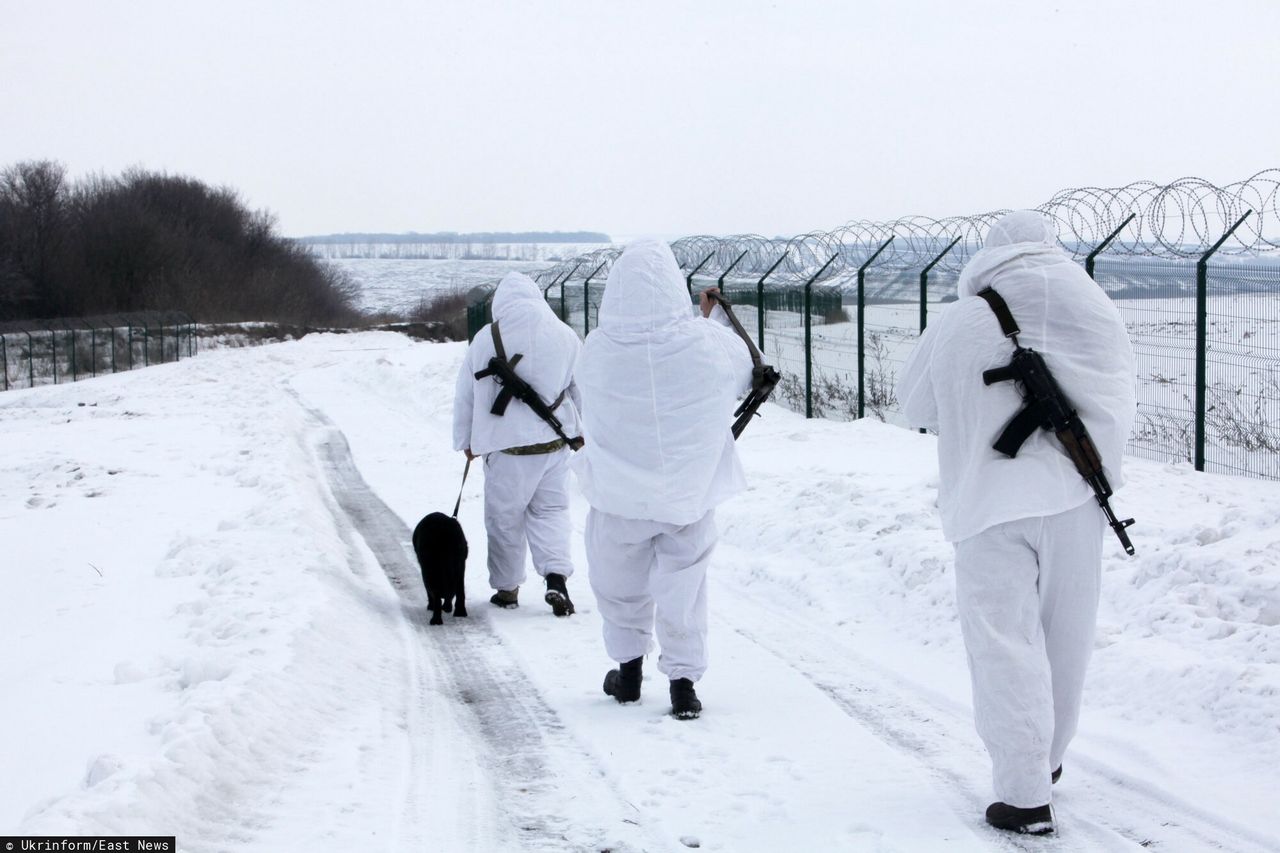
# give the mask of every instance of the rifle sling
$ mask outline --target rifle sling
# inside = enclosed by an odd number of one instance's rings
[[[988,287],[976,294],[986,301],[997,318],[1003,334],[1014,341],[1015,346],[1019,346],[1015,337],[1021,332],[1004,299],[992,287]]]
[[[778,372],[770,365],[764,364],[761,354],[753,341],[737,318],[730,304],[719,291],[709,291],[707,295],[710,300],[720,304],[730,321],[732,327],[748,348],[753,363],[752,380],[752,387],[734,413],[735,420],[731,427],[732,436],[737,440],[753,418],[758,415],[758,409],[767,400],[780,379]]]
[[[1021,447],[1030,436],[1042,423],[1042,417],[1038,406],[1033,401],[1019,411],[1007,425],[993,446],[995,450],[1011,458],[1015,457]],[[988,287],[976,294],[986,301],[999,322],[1002,333],[1013,342],[1017,351],[1022,349],[1017,340],[1020,330],[1005,300],[992,287]]]
[[[741,324],[733,311],[730,303],[718,292],[708,293],[709,299],[720,304],[730,321],[732,327],[747,346],[755,369],[763,366],[762,357],[754,342]]]

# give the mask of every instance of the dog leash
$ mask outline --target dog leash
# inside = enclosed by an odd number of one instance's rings
[[[468,458],[466,463],[457,501],[451,517],[456,519],[460,508],[460,504],[462,496],[462,492],[469,472],[470,465],[472,460]]]

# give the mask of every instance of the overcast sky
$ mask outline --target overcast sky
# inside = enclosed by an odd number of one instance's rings
[[[888,219],[907,214],[943,216],[1036,205],[1060,188],[1199,176],[1223,184],[1280,164],[1280,0],[1123,2],[914,0],[774,3],[737,0],[363,2],[0,0],[0,167],[31,158],[60,160],[74,176],[141,166],[235,187],[252,207],[271,210],[286,236],[348,231],[594,229],[617,235],[757,232],[772,235],[831,228],[852,219]]]

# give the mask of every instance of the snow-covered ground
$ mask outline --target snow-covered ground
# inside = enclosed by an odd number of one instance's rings
[[[771,405],[740,443],[753,488],[721,509],[722,540],[711,567],[712,667],[698,689],[707,709],[697,722],[674,721],[651,662],[642,703],[620,707],[599,690],[607,661],[578,540],[575,617],[555,620],[531,582],[518,611],[488,607],[479,470],[467,482],[460,516],[470,540],[470,618],[428,628],[408,533],[421,514],[453,507],[463,462],[448,446],[452,387],[463,344],[419,344],[392,333],[361,333],[202,354],[192,360],[66,385],[0,395],[0,684],[0,833],[175,833],[183,850],[574,850],[1123,851],[1277,851],[1280,835],[1280,484],[1131,459],[1116,510],[1137,517],[1134,559],[1108,539],[1100,626],[1080,733],[1055,792],[1061,835],[1022,841],[986,829],[980,814],[990,798],[989,765],[972,725],[964,656],[954,611],[950,558],[935,513],[934,439],[877,422],[810,421]],[[573,521],[580,533],[587,508],[575,495]]]

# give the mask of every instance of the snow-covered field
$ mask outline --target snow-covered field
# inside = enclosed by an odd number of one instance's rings
[[[1017,840],[986,829],[980,814],[990,798],[988,762],[972,726],[964,656],[954,612],[950,556],[934,511],[934,439],[877,422],[810,421],[772,405],[740,443],[752,488],[720,511],[722,539],[711,568],[712,667],[698,689],[707,709],[697,722],[674,721],[651,663],[642,703],[621,708],[599,690],[607,661],[577,540],[576,616],[557,621],[530,587],[518,611],[488,607],[479,471],[467,482],[460,516],[470,540],[470,618],[429,629],[408,536],[420,515],[453,506],[463,459],[448,449],[452,386],[462,344],[417,344],[392,333],[364,333],[200,354],[198,358],[70,385],[16,391],[0,396],[0,616],[5,642],[0,653],[0,833],[175,833],[183,850],[453,850],[988,851],[1277,851],[1280,835],[1280,483],[1195,473],[1187,466],[1132,460],[1115,508],[1136,518],[1134,559],[1107,540],[1102,614],[1080,733],[1055,792],[1061,834],[1055,839]],[[586,505],[575,496],[573,522],[580,532]]]
[[[346,272],[358,286],[357,308],[368,313],[412,311],[421,300],[428,300],[439,292],[465,292],[476,286],[496,284],[506,273],[514,270],[529,273],[544,269],[561,260],[600,248],[608,244],[532,243],[528,244],[485,244],[472,247],[478,253],[493,252],[490,258],[430,257],[413,254],[425,248],[414,244],[352,245],[348,244],[314,245],[310,249],[326,262]],[[461,253],[466,244],[436,246],[436,248]]]
[[[529,272],[550,266],[549,262],[534,260],[494,260],[488,261],[385,258],[335,258],[324,262],[345,271],[359,286],[357,308],[366,313],[390,312],[405,313],[412,311],[421,301],[428,301],[441,292],[466,292],[477,285],[494,284],[510,271]]]

